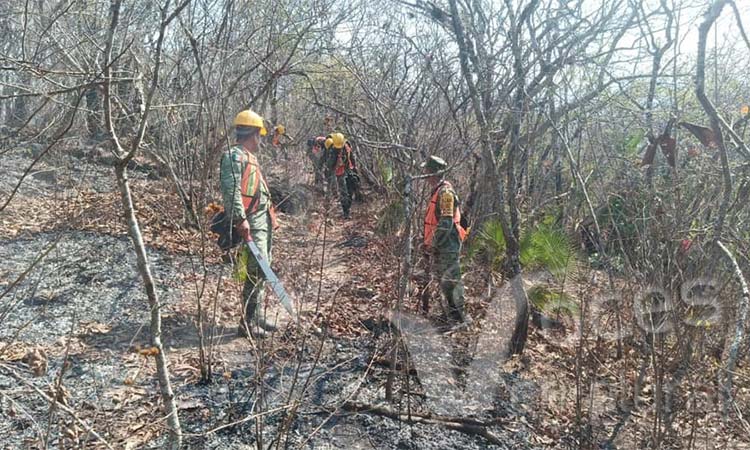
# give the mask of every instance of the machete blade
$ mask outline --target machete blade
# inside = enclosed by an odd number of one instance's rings
[[[263,256],[254,241],[250,240],[251,241],[246,241],[246,245],[254,257],[265,276],[267,282],[269,282],[274,292],[279,299],[282,305],[289,313],[293,318],[297,319],[297,315],[294,309],[293,303],[291,298],[286,291],[281,282],[271,268],[267,260]]]

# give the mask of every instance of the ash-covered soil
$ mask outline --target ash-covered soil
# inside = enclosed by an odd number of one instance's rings
[[[185,275],[194,274],[195,260],[151,249],[149,255],[163,308],[165,341],[172,366],[174,383],[188,448],[239,448],[283,437],[286,448],[489,448],[485,439],[431,424],[406,424],[389,418],[341,409],[345,401],[384,406],[407,413],[407,404],[391,405],[383,401],[386,379],[384,367],[372,367],[371,358],[381,356],[385,339],[367,335],[356,338],[306,336],[304,344],[300,335],[292,331],[281,333],[258,350],[249,340],[235,338],[232,322],[217,323],[216,361],[212,383],[199,383],[196,376],[198,334],[194,315],[185,315],[182,303]],[[68,361],[60,382],[66,391],[66,404],[106,439],[127,443],[128,432],[136,432],[135,445],[156,448],[162,444],[163,429],[151,424],[161,419],[152,361],[137,354],[136,348],[148,346],[148,308],[129,239],[88,232],[61,231],[2,241],[0,245],[0,289],[8,291],[3,300],[3,325],[0,340],[17,353],[7,365],[47,394],[58,381],[64,362]],[[19,382],[0,370],[0,389],[7,393],[0,404],[5,412],[0,428],[8,433],[7,448],[18,448],[37,439],[49,420],[49,404],[27,388],[19,390]],[[34,377],[27,361],[19,360],[33,349],[43,349],[47,366],[42,376]],[[508,448],[521,448],[527,432],[507,433]],[[291,422],[286,424],[289,403],[299,405]],[[414,411],[425,411],[420,397],[412,397]],[[226,275],[227,267],[209,266],[209,273]],[[245,418],[269,410],[259,423]],[[64,415],[58,412],[53,422],[63,428]],[[42,258],[21,281],[17,281],[37,258]],[[66,445],[53,437],[52,444]],[[340,255],[331,255],[332,260],[341,261]],[[338,263],[329,266],[340,271]],[[219,428],[236,421],[237,425]]]
[[[230,322],[219,327],[213,383],[198,383],[193,363],[197,357],[197,331],[192,319],[176,308],[183,290],[178,281],[195,267],[188,258],[151,250],[149,254],[163,305],[165,339],[173,371],[173,378],[188,448],[242,448],[283,438],[282,448],[429,448],[503,448],[489,445],[485,439],[436,425],[401,423],[390,418],[341,409],[345,401],[384,406],[407,413],[406,399],[396,406],[383,402],[386,377],[384,368],[371,365],[372,358],[382,354],[386,338],[368,335],[354,339],[306,336],[287,330],[255,347],[250,341],[234,337]],[[69,361],[61,381],[67,392],[66,403],[104,437],[127,443],[127,434],[149,431],[135,447],[159,448],[163,433],[153,422],[161,420],[152,361],[137,354],[135,348],[148,345],[148,307],[128,239],[83,232],[65,232],[1,241],[0,246],[0,290],[11,290],[3,299],[3,326],[0,330],[0,342],[29,349],[44,348],[48,366],[43,376],[33,377],[26,363],[16,360],[5,363],[46,393],[56,384],[65,360]],[[0,428],[8,437],[4,445],[14,449],[34,440],[46,425],[50,405],[27,388],[21,389],[16,379],[0,370],[0,390],[4,390]],[[507,448],[528,447],[528,430],[509,431],[497,426],[493,432],[507,440]],[[32,262],[56,242],[55,246],[30,272],[24,280],[10,287]],[[422,399],[415,395],[410,406],[415,411],[424,411]],[[259,422],[246,418],[270,410]],[[289,404],[298,405],[291,423]],[[217,265],[209,269],[217,274],[226,269]],[[241,423],[216,430],[235,421]]]
[[[22,282],[16,285],[4,302],[10,306],[0,333],[0,339],[15,338],[30,343],[46,345],[77,331],[73,325],[79,322],[91,323],[95,322],[112,328],[108,339],[101,339],[97,344],[117,348],[124,337],[144,323],[148,317],[147,302],[140,277],[137,272],[132,244],[126,236],[119,238],[87,232],[72,231],[43,234],[0,242],[0,271],[3,284],[7,287],[29,268],[30,263],[49,252],[31,271]],[[173,257],[152,250],[148,255],[153,263],[153,274],[157,282],[158,292],[167,311],[175,296],[176,265]],[[148,330],[141,330],[140,338],[146,338]]]

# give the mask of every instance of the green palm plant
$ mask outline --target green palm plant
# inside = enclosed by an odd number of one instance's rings
[[[554,225],[554,218],[549,217],[536,226],[523,232],[519,243],[522,268],[526,270],[544,270],[552,274],[560,286],[564,285],[565,279],[576,275],[579,262],[576,250],[570,238],[565,232]],[[499,221],[488,221],[482,227],[468,251],[470,258],[479,258],[494,271],[501,270],[504,260],[506,247],[503,231]],[[574,317],[578,313],[579,307],[575,300],[561,289],[543,283],[534,286],[526,292],[533,307],[549,316],[557,314]]]
[[[530,303],[538,310],[549,316],[558,315],[565,315],[571,317],[576,317],[579,312],[579,306],[571,296],[561,290],[557,291],[551,289],[547,286],[541,285],[536,285],[529,289],[527,293]]]
[[[577,267],[578,261],[576,250],[567,234],[553,225],[552,219],[548,218],[537,226],[524,232],[519,243],[520,247],[521,265],[528,270],[547,270],[557,278],[562,278],[575,272]],[[476,238],[468,250],[468,256],[473,259],[479,257],[494,271],[500,270],[504,261],[505,251],[505,242],[503,230],[499,221],[492,220],[484,223]]]
[[[555,226],[548,220],[523,234],[519,244],[521,261],[522,266],[528,270],[536,270],[541,269],[549,271],[555,277],[560,280],[573,275],[577,272],[578,260],[576,250],[567,234]]]
[[[494,271],[500,271],[504,259],[505,249],[505,241],[503,229],[499,221],[495,220],[490,220],[485,222],[477,234],[477,238],[471,242],[467,252],[469,259],[479,258]]]

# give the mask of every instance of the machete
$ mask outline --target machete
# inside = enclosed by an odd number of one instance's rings
[[[247,247],[254,257],[266,278],[266,281],[270,283],[274,292],[279,299],[283,307],[287,310],[294,320],[299,323],[300,317],[295,311],[292,300],[286,291],[281,282],[277,277],[253,240],[249,240],[245,242]],[[308,323],[315,335],[323,335],[322,329],[316,326],[313,322]]]
[[[281,282],[271,268],[267,260],[263,256],[253,240],[246,241],[246,245],[258,263],[258,264],[265,276],[266,281],[270,283],[273,290],[279,299],[282,305],[295,320],[298,318],[291,298],[286,291]]]

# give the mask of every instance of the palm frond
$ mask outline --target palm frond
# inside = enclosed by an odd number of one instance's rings
[[[499,221],[495,220],[491,220],[484,223],[482,227],[477,234],[476,238],[469,247],[468,251],[468,255],[471,260],[477,257],[482,257],[492,270],[497,270],[501,267],[505,252],[505,240],[503,230]]]
[[[542,285],[536,285],[529,289],[527,293],[530,303],[538,310],[543,312],[548,315],[559,314],[574,317],[579,313],[579,306],[571,296],[561,291],[552,291],[549,287]]]
[[[542,223],[522,237],[520,244],[521,262],[525,269],[545,269],[558,278],[572,275],[576,272],[578,261],[576,250],[567,234],[550,224]]]

